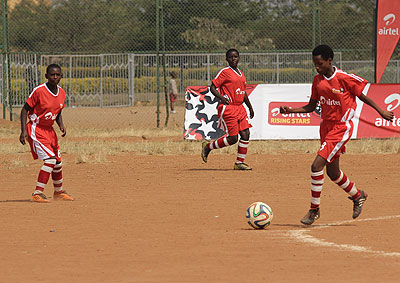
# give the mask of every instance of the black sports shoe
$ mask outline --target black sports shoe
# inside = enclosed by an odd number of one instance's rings
[[[207,159],[209,154],[211,150],[207,147],[208,142],[204,141],[202,144],[202,147],[201,156],[204,162],[207,163]]]
[[[353,219],[357,218],[360,214],[362,210],[362,207],[368,196],[367,193],[361,190],[360,191],[360,196],[356,199],[354,199],[351,197],[348,198],[353,201],[353,213],[352,217]]]
[[[319,219],[320,215],[320,211],[319,208],[315,208],[317,209],[310,209],[307,213],[300,221],[302,223],[306,225],[311,225],[315,220]]]

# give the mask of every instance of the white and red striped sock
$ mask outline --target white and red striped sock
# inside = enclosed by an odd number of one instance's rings
[[[310,208],[313,209],[319,208],[320,204],[320,197],[324,182],[324,170],[317,172],[311,172],[311,192],[312,196],[311,200],[311,204]]]
[[[354,183],[350,181],[348,177],[341,171],[340,170],[340,175],[338,179],[334,180],[334,184],[335,183],[339,186],[354,199],[356,199],[360,196],[360,192],[356,187]]]
[[[43,166],[42,166],[38,176],[36,187],[34,194],[43,193],[45,187],[50,177],[51,172],[52,172],[56,162],[56,159],[46,159],[44,162]]]
[[[220,137],[220,138],[208,144],[207,145],[208,149],[212,150],[215,149],[223,148],[224,147],[229,146],[229,144],[226,136],[222,137]]]
[[[62,174],[62,162],[58,163],[56,163],[52,172],[52,177],[54,189],[55,192],[61,192],[62,190],[63,179]]]
[[[237,164],[239,163],[243,163],[245,159],[246,156],[249,143],[249,141],[244,140],[240,139],[238,145],[238,150],[237,159],[235,163]]]

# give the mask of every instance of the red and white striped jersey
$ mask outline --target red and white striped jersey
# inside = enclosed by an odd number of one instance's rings
[[[58,86],[58,90],[56,94],[52,93],[47,87],[45,83],[36,87],[32,92],[26,101],[31,108],[28,113],[29,118],[31,122],[39,126],[44,127],[52,127],[57,116],[60,112],[65,106],[65,92],[62,88]]]
[[[332,76],[328,78],[318,73],[314,78],[312,86],[312,93],[311,98],[320,102],[321,112],[321,117],[323,120],[332,121],[343,122],[351,120],[354,116],[356,105],[356,97],[360,96],[368,83],[366,80],[353,74],[349,74],[341,70],[334,67],[334,72]]]
[[[238,73],[229,66],[219,71],[219,72],[216,76],[212,81],[217,88],[219,89],[219,93],[228,99],[229,102],[234,105],[240,105],[243,103],[246,86],[246,79],[243,73],[238,69],[239,73]]]

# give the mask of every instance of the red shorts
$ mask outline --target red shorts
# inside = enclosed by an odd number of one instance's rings
[[[318,155],[322,157],[329,163],[333,162],[335,159],[339,158],[341,154],[345,153],[345,145],[350,139],[352,135],[353,131],[353,121],[341,122],[335,122],[323,121],[320,126],[320,136],[321,146],[318,151]]]
[[[28,140],[33,158],[43,160],[47,159],[51,157],[56,157],[56,161],[61,161],[61,157],[59,149],[58,141],[57,136],[53,128],[54,127],[41,127],[36,125],[32,123],[27,123]]]
[[[172,102],[176,102],[177,98],[177,95],[176,95],[172,93],[169,94],[170,100]]]
[[[245,108],[242,104],[240,105],[225,105],[221,104],[218,108],[218,113],[219,119],[218,124],[221,129],[224,130],[227,136],[235,136],[240,133],[238,132],[252,127],[249,122],[249,118]]]

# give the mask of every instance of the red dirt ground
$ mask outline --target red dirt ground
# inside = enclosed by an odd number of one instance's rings
[[[37,204],[29,201],[41,162],[31,160],[30,154],[22,153],[10,156],[0,155],[0,216],[1,282],[317,282],[398,282],[400,273],[400,245],[399,240],[400,214],[397,203],[400,198],[398,170],[400,155],[347,155],[342,158],[342,168],[357,185],[368,192],[370,196],[358,221],[351,221],[352,204],[341,190],[326,178],[322,199],[321,218],[311,228],[300,225],[299,219],[307,212],[310,199],[309,171],[314,154],[261,155],[249,154],[247,161],[255,169],[251,172],[232,171],[235,155],[210,155],[209,164],[202,164],[199,155],[149,156],[126,154],[109,157],[107,162],[100,164],[88,163],[76,164],[74,154],[63,155],[65,188],[77,199],[73,202],[52,202],[48,204]],[[245,210],[253,201],[263,201],[270,205],[274,212],[273,222],[267,230],[252,230],[245,221]],[[8,168],[3,164],[15,157],[27,165]],[[45,192],[51,197],[52,188],[49,184]]]

